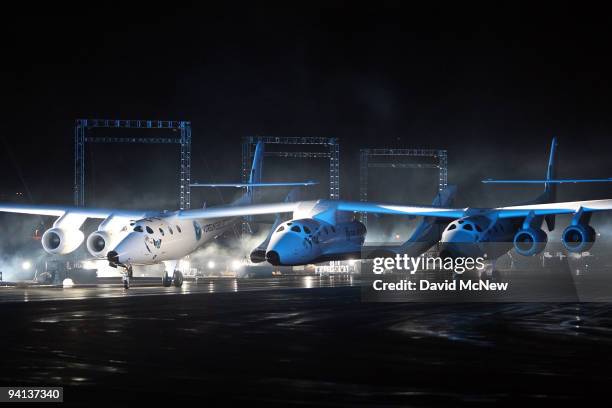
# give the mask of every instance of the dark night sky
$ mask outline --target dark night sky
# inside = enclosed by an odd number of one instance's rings
[[[2,95],[8,116],[2,123],[0,155],[3,165],[0,192],[9,195],[28,187],[35,203],[72,203],[73,170],[73,121],[77,117],[191,119],[193,126],[193,178],[199,180],[238,180],[241,136],[251,135],[294,136],[336,136],[342,140],[342,198],[358,199],[358,150],[362,147],[428,147],[449,149],[449,181],[460,186],[460,204],[481,206],[528,199],[536,194],[536,188],[484,187],[478,182],[485,177],[542,177],[550,138],[555,134],[560,140],[560,177],[611,177],[612,91],[610,15],[597,10],[576,10],[574,5],[542,9],[516,2],[489,8],[439,6],[426,9],[414,8],[402,2],[375,2],[361,9],[351,2],[299,3],[281,7],[225,2],[225,7],[191,6],[132,6],[100,2],[96,6],[25,8],[3,15]],[[164,205],[174,205],[179,151],[175,147],[132,146],[121,153],[102,149],[91,153],[97,202],[144,206],[158,193]],[[610,186],[563,186],[560,199],[609,198]],[[130,172],[144,175],[140,186],[132,187],[122,179]],[[215,200],[214,192],[200,193],[193,198]],[[429,202],[429,193],[412,201]]]

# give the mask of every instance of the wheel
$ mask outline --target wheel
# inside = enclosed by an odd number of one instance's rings
[[[129,277],[124,277],[123,280],[123,285],[124,289],[128,289],[130,288],[130,284]]]
[[[162,278],[162,285],[165,287],[170,287],[172,283],[172,278],[167,274],[169,273],[165,272]]]
[[[130,265],[127,270],[128,278],[132,278],[133,276],[133,269]]]
[[[183,276],[181,272],[175,269],[173,277],[173,282],[174,286],[178,288],[182,286],[183,282]]]

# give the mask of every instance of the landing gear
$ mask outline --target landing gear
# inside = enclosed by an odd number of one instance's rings
[[[169,287],[173,285],[178,288],[182,286],[183,282],[183,276],[181,272],[177,270],[176,269],[173,273],[172,278],[166,270],[162,278],[162,285],[165,287]]]
[[[496,267],[496,263],[497,262],[493,261],[489,264],[487,264],[480,274],[480,279],[485,279],[489,278],[493,281],[500,281],[501,279],[501,274],[497,268]]]
[[[179,288],[182,286],[183,282],[183,277],[182,273],[178,270],[175,270],[174,273],[173,279],[173,283],[175,287]]]
[[[130,287],[130,280],[133,276],[133,270],[132,266],[127,266],[126,268],[125,266],[125,271],[122,275],[122,280],[124,289],[129,289]]]
[[[172,283],[172,278],[168,273],[166,270],[162,278],[162,285],[165,287],[170,287]]]

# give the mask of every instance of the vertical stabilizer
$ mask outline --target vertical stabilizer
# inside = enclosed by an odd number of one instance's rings
[[[249,178],[249,184],[254,184],[262,182],[262,172],[264,152],[264,142],[259,141],[256,146]],[[255,192],[256,187],[250,186],[247,188],[247,192],[248,202],[252,203],[256,201]]]
[[[546,180],[554,180],[556,179],[557,145],[557,139],[553,137],[550,150],[548,163],[546,175]],[[544,193],[542,198],[548,202],[552,202],[556,201],[556,183],[545,183],[544,189]]]
[[[557,151],[557,140],[555,136],[552,140],[546,174],[546,180],[556,180]],[[557,183],[545,183],[544,192],[538,202],[545,203],[555,202],[557,198],[556,195]],[[555,227],[555,215],[548,215],[544,217],[549,231],[553,231]]]

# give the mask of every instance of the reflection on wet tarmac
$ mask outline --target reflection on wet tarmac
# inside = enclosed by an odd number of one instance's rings
[[[1,385],[65,385],[65,401],[75,404],[82,400],[117,401],[145,397],[197,402],[217,400],[227,405],[251,400],[268,405],[286,405],[304,400],[307,405],[430,405],[441,406],[576,402],[605,394],[611,381],[612,311],[611,304],[501,303],[362,303],[360,289],[351,286],[351,280],[297,279],[282,280],[214,280],[186,286],[178,292],[170,288],[136,286],[127,293],[114,286],[99,288],[74,288],[69,291],[47,288],[8,290],[0,311],[2,320],[3,368],[0,372]],[[24,302],[24,291],[28,291],[29,302]]]
[[[162,287],[156,279],[141,279],[135,278],[129,290],[124,290],[121,284],[84,285],[67,288],[43,286],[21,287],[0,287],[0,303],[57,300],[83,300],[93,298],[106,298],[140,296],[171,295],[206,293],[215,293],[279,289],[307,289],[321,287],[351,286],[360,284],[351,278],[338,278],[306,276],[292,276],[292,277],[264,279],[250,279],[216,278],[201,279],[197,282],[185,282],[181,288],[169,287]]]

